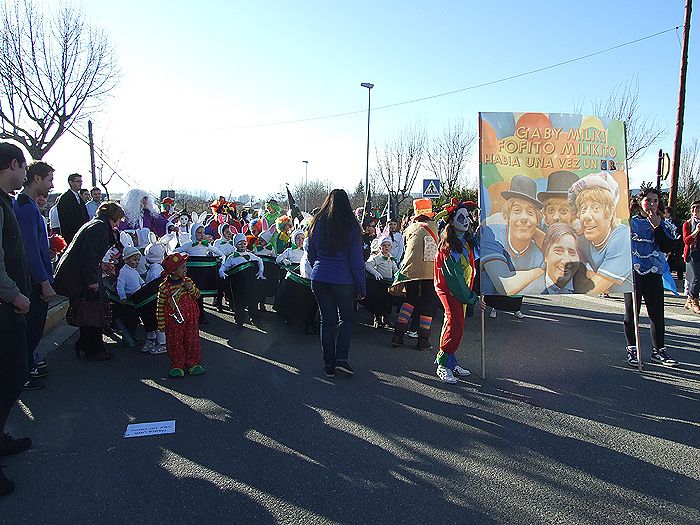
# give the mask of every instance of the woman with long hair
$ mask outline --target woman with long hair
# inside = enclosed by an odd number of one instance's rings
[[[444,382],[453,384],[457,382],[455,375],[462,377],[468,376],[470,372],[458,364],[455,354],[458,349],[464,333],[465,313],[466,305],[477,306],[483,310],[486,305],[473,290],[473,286],[476,270],[474,255],[475,244],[473,234],[479,221],[473,215],[479,207],[472,201],[460,202],[456,199],[452,200],[437,217],[444,217],[446,224],[442,231],[434,264],[434,279],[435,291],[445,310],[444,320],[440,340],[440,347],[435,360],[437,376]]]
[[[321,323],[320,333],[324,362],[324,374],[328,377],[334,377],[336,370],[351,376],[354,372],[348,362],[348,358],[352,328],[352,319],[355,301],[364,298],[366,293],[365,266],[362,254],[361,228],[354,215],[347,193],[341,189],[334,189],[327,197],[310,225],[307,243],[308,260],[312,267],[311,278],[311,287],[319,306]],[[335,332],[337,327],[337,339]]]

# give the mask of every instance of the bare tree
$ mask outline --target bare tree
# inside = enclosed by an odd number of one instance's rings
[[[395,206],[399,207],[403,201],[408,198],[419,173],[423,165],[427,147],[427,139],[425,127],[417,122],[402,129],[396,138],[388,140],[380,151],[375,145],[375,150],[377,162],[376,174],[381,180]]]
[[[210,204],[218,197],[214,194],[209,192],[198,190],[181,190],[175,189],[175,205],[178,211],[185,210],[191,213],[191,212],[195,212],[199,213],[204,212],[211,214]]]
[[[616,86],[605,100],[591,100],[592,113],[597,116],[625,122],[627,143],[627,166],[633,166],[641,157],[645,150],[660,140],[666,133],[666,129],[659,126],[655,118],[651,118],[640,113],[639,104],[639,83],[637,78],[633,77],[626,80]],[[582,113],[583,103],[579,102],[574,109],[578,113]]]
[[[471,152],[477,137],[476,131],[467,129],[464,119],[460,117],[453,122],[448,122],[440,135],[432,140],[431,144],[427,151],[428,163],[428,169],[440,180],[442,195],[449,197],[464,183],[463,176]]]
[[[680,164],[680,171],[678,193],[679,196],[689,203],[700,198],[700,141],[694,137],[691,141],[683,145]]]
[[[302,208],[305,200],[307,204],[308,212],[321,205],[332,189],[330,182],[314,179],[307,182],[302,182],[294,186],[291,190],[293,196],[300,208]],[[283,209],[287,209],[285,195],[284,201]]]
[[[79,120],[86,117],[96,110],[114,87],[119,74],[114,51],[105,32],[91,27],[85,22],[84,14],[74,6],[64,5],[48,16],[30,0],[12,0],[5,2],[1,12],[0,31],[0,138],[13,139],[23,145],[34,159],[41,159],[65,132]]]

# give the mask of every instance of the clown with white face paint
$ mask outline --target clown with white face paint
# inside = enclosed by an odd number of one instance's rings
[[[434,274],[435,290],[445,310],[445,316],[440,341],[440,347],[435,360],[437,367],[436,374],[445,383],[457,383],[455,375],[463,377],[471,374],[468,370],[458,365],[455,354],[460,344],[464,331],[466,305],[478,306],[483,310],[486,306],[472,289],[476,270],[474,260],[474,241],[473,236],[477,222],[475,217],[477,206],[473,201],[461,202],[454,198],[436,218],[445,217],[447,225],[442,231],[434,266]]]

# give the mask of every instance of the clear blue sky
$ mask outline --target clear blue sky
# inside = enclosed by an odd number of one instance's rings
[[[309,178],[319,178],[350,189],[364,177],[367,92],[359,83],[373,82],[372,107],[376,107],[455,90],[574,58],[683,24],[682,0],[652,1],[525,2],[513,1],[357,1],[353,2],[237,1],[125,1],[117,2],[86,1],[82,4],[89,20],[107,30],[118,53],[124,77],[101,113],[93,117],[98,144],[104,139],[106,152],[124,174],[154,192],[168,186],[205,189],[217,193],[266,195],[303,179],[303,160],[309,160]],[[478,111],[573,112],[576,101],[605,98],[616,85],[636,75],[640,89],[640,111],[657,118],[669,133],[631,173],[633,184],[653,178],[657,147],[672,150],[681,48],[675,31],[670,33],[579,62],[507,82],[439,98],[372,112],[371,143],[380,146],[406,125],[420,119],[434,135],[451,119],[462,115],[475,128]],[[89,156],[84,146],[67,136],[45,158],[57,168],[57,190],[66,188],[65,176],[72,171],[89,172]],[[699,36],[697,27],[691,34],[685,138],[699,137],[695,53]],[[245,128],[241,126],[308,118],[358,110],[360,114],[295,124]],[[116,181],[110,187],[116,192],[127,188]]]

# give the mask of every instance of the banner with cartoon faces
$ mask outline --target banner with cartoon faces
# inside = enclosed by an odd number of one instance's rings
[[[499,113],[479,113],[480,230],[479,245],[481,272],[481,293],[487,295],[597,294],[632,292],[632,270],[625,132],[624,122],[592,116],[534,113]]]

